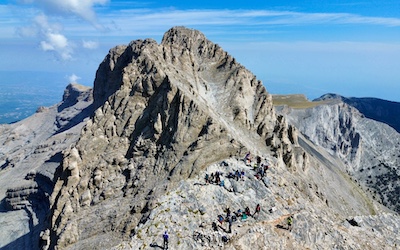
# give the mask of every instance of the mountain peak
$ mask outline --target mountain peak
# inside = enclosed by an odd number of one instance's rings
[[[53,221],[51,230],[65,228],[57,233],[52,233],[52,244],[63,246],[71,245],[70,238],[86,238],[90,235],[100,233],[107,226],[105,221],[101,222],[86,223],[81,219],[91,215],[77,207],[91,207],[91,212],[99,211],[125,196],[134,204],[134,208],[123,206],[117,208],[119,214],[131,214],[131,218],[110,222],[127,235],[134,233],[138,223],[145,223],[155,204],[155,199],[183,180],[194,176],[211,164],[234,156],[239,157],[248,150],[265,155],[272,149],[278,158],[291,153],[291,144],[296,142],[296,132],[281,119],[277,121],[273,108],[272,99],[260,81],[219,46],[206,39],[201,32],[181,27],[175,27],[166,32],[160,45],[151,39],[133,41],[127,46],[118,46],[112,49],[100,65],[97,72],[94,86],[95,114],[82,133],[80,141],[67,153],[62,165],[64,175],[59,176],[52,198]],[[71,204],[73,209],[66,213],[61,212],[66,203]],[[290,164],[295,164],[294,158],[287,155],[285,159]],[[108,189],[117,187],[117,191],[104,196]],[[66,228],[85,228],[80,235],[78,231]],[[66,191],[77,188],[77,192],[71,195]],[[113,161],[119,168],[109,167]],[[139,184],[138,178],[148,181]],[[56,220],[62,214],[65,220]],[[120,177],[127,181],[120,182]],[[82,212],[77,216],[78,210]],[[80,198],[85,194],[86,198]]]
[[[312,101],[331,101],[336,100],[340,101],[344,98],[342,96],[337,94],[332,93],[328,93],[323,95],[318,98],[317,98]]]
[[[185,26],[177,26],[168,30],[164,35],[161,44],[165,45],[170,44],[178,45],[182,45],[184,44],[189,45],[188,41],[205,41],[206,39],[205,35],[201,32],[197,30],[184,27]]]
[[[393,231],[379,225],[399,225],[395,216],[367,217],[353,217],[378,213],[384,208],[370,199],[341,167],[344,163],[312,143],[282,116],[275,113],[271,96],[255,76],[219,46],[206,38],[201,32],[183,27],[174,27],[166,32],[160,44],[152,39],[138,40],[112,48],[97,69],[93,92],[94,104],[90,106],[90,92],[85,98],[80,87],[68,85],[62,105],[53,108],[54,118],[43,131],[56,125],[57,132],[54,137],[29,149],[22,146],[23,157],[15,160],[0,154],[0,168],[19,169],[20,162],[30,165],[25,155],[36,155],[48,149],[44,165],[54,168],[46,180],[52,196],[43,195],[44,205],[25,209],[31,219],[27,225],[41,240],[42,249],[147,249],[156,246],[161,232],[169,231],[171,248],[198,249],[222,248],[231,249],[296,247],[313,248],[338,247],[360,249],[369,248],[363,240],[366,234],[374,246],[379,242],[389,242],[390,247],[400,242],[394,240],[399,226],[393,226]],[[36,186],[9,189],[6,201],[17,209],[23,209],[36,199]],[[246,219],[239,212],[231,229],[221,223],[219,228],[215,223],[219,215],[235,211],[255,208],[258,203],[262,210]],[[5,127],[1,128],[0,142],[11,150],[24,144],[18,143],[18,134]],[[350,128],[351,143],[344,145],[344,152],[351,152],[359,143],[359,136]],[[82,132],[63,151],[55,146],[67,141],[72,130]],[[285,220],[294,216],[293,231],[285,230]],[[29,173],[25,178],[43,187],[35,178],[41,174]],[[340,124],[351,125],[353,120],[343,117]],[[21,122],[15,130],[19,132],[25,125]],[[25,244],[26,238],[21,236],[18,244]],[[22,245],[13,245],[9,248],[22,249]],[[347,229],[358,224],[358,230]],[[0,178],[12,179],[5,173]],[[20,194],[26,193],[27,197],[20,199]],[[42,117],[50,112],[35,114]],[[342,114],[343,104],[337,110]],[[210,181],[205,180],[206,173]]]

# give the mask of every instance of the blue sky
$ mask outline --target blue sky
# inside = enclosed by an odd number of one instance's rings
[[[40,87],[46,82],[60,91],[59,100],[65,86],[72,80],[92,87],[97,67],[111,48],[120,44],[128,44],[131,40],[150,38],[160,41],[164,32],[173,26],[182,25],[202,31],[208,39],[220,45],[260,79],[271,94],[304,93],[310,100],[326,93],[335,93],[350,97],[375,97],[400,102],[400,1],[346,1],[342,0],[286,1],[153,1],[67,0],[60,1],[48,0],[0,0],[0,61],[1,85],[24,83]],[[7,79],[7,72],[14,76]]]

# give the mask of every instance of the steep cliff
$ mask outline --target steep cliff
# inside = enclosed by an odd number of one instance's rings
[[[263,210],[262,223],[251,223],[236,232],[241,235],[230,247],[241,249],[271,244],[271,239],[254,240],[245,231],[255,227],[279,238],[274,244],[279,245],[285,234],[280,232],[279,223],[268,223],[268,220],[281,221],[289,214],[296,214],[310,234],[297,232],[285,241],[288,248],[295,248],[296,243],[304,247],[318,248],[322,243],[320,229],[329,224],[334,228],[325,232],[333,245],[347,245],[343,240],[353,235],[341,226],[350,215],[366,216],[387,210],[374,202],[337,166],[338,159],[325,153],[298,133],[297,129],[287,123],[284,117],[275,115],[271,97],[260,81],[228,54],[198,31],[176,26],[166,32],[160,44],[150,39],[133,41],[129,45],[113,47],[99,67],[94,86],[94,105],[97,109],[84,128],[78,142],[63,152],[63,160],[50,201],[51,211],[48,230],[43,231],[44,248],[71,249],[105,249],[114,247],[118,249],[146,249],[158,246],[151,243],[166,228],[172,230],[171,244],[182,249],[224,247],[221,232],[210,227],[223,207],[259,202],[264,207],[273,207],[269,216]],[[224,177],[226,184],[221,188],[211,185],[201,189],[195,187],[205,185],[202,177],[208,171],[220,171],[226,174],[236,168],[244,170],[246,177],[241,185]],[[248,151],[274,167],[269,178],[256,178],[254,169],[240,160]],[[370,223],[356,234],[361,235],[372,228],[378,228],[380,217],[370,219]],[[375,234],[374,245],[387,241],[383,233]],[[192,231],[201,229],[202,233],[195,236]],[[397,221],[396,215],[389,215],[391,221]],[[216,237],[213,241],[206,236],[211,234]],[[352,242],[348,244],[357,247],[357,243]],[[390,234],[388,240],[396,237]],[[393,240],[391,246],[399,243]]]
[[[381,127],[368,126],[371,130],[370,137],[365,137],[360,131],[362,116],[345,105],[339,104],[317,116],[316,125],[306,126],[299,122],[300,134],[289,111],[277,115],[272,103],[272,99],[260,81],[225,51],[198,31],[181,27],[175,27],[166,32],[160,44],[151,39],[133,41],[129,44],[112,48],[99,67],[94,84],[92,105],[92,90],[76,85],[67,86],[62,103],[49,108],[40,108],[35,116],[13,125],[2,126],[0,140],[6,148],[1,153],[0,182],[4,191],[1,206],[7,217],[0,217],[4,229],[2,235],[12,235],[2,242],[5,249],[58,249],[152,249],[160,246],[161,235],[166,229],[170,235],[170,247],[176,249],[261,249],[265,248],[308,249],[360,249],[397,248],[400,244],[397,233],[400,229],[400,220],[398,215],[372,198],[373,193],[366,192],[360,181],[367,170],[362,170],[366,139],[371,146],[383,137],[374,130]],[[229,230],[227,223],[215,224],[219,215],[250,207],[252,211],[258,203],[262,208],[259,213],[241,219],[239,214]],[[11,212],[18,212],[22,223],[12,223]],[[218,173],[219,179],[206,183],[204,176]],[[293,230],[286,230],[288,216],[294,216]],[[242,159],[248,152],[252,156],[251,162]],[[13,225],[20,230],[18,235],[12,231]],[[315,115],[304,110],[305,118]],[[376,199],[392,208],[384,199]],[[13,178],[22,180],[10,184]],[[314,132],[307,135],[308,128]],[[241,177],[234,175],[243,171]],[[326,116],[334,118],[326,121]],[[389,180],[395,185],[397,180]]]
[[[400,202],[398,194],[400,190],[400,134],[395,130],[386,124],[367,118],[356,109],[339,100],[335,103],[322,105],[308,109],[283,109],[285,114],[290,123],[297,127],[304,135],[316,144],[322,147],[332,155],[336,156],[344,162],[345,170],[366,190],[372,193],[373,197],[382,203],[395,211],[400,212]]]
[[[326,94],[314,100],[316,102],[320,101],[329,100],[333,101],[334,100],[338,101],[343,102],[355,108],[361,112],[364,116],[373,120],[388,124],[390,126],[400,133],[400,103],[398,102],[389,101],[376,98],[367,97],[363,98],[349,97],[345,97],[335,94]]]
[[[62,102],[50,107],[40,107],[34,115],[16,123],[0,125],[0,220],[1,227],[0,234],[0,249],[39,249],[39,235],[46,225],[46,221],[49,210],[49,199],[54,185],[53,180],[54,174],[62,159],[62,151],[78,140],[80,131],[86,120],[92,113],[92,89],[78,84],[69,84],[65,90]]]
[[[209,41],[198,31],[178,27],[167,31],[160,45],[150,39],[133,41],[127,46],[119,46],[111,50],[97,71],[94,89],[94,105],[98,108],[93,117],[85,127],[80,139],[76,145],[64,153],[63,169],[56,184],[52,197],[51,244],[63,247],[82,239],[115,233],[118,238],[120,232],[127,236],[135,233],[134,228],[140,223],[145,223],[154,205],[154,198],[164,193],[178,181],[192,176],[210,164],[233,155],[242,155],[249,147],[254,148],[254,143],[260,144],[274,128],[275,122],[273,108],[270,97],[261,83],[248,71],[217,45]]]

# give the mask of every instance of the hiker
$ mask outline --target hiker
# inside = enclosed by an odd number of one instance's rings
[[[212,227],[214,231],[218,231],[218,228],[216,223],[214,221],[212,224]]]
[[[223,216],[222,215],[218,215],[218,220],[221,225],[222,225],[222,224],[224,220]]]
[[[231,212],[229,206],[226,210],[226,218],[229,218],[231,214]]]
[[[209,181],[212,185],[214,181],[214,174],[212,171]]]
[[[287,222],[288,226],[287,230],[291,231],[292,229],[293,219],[293,215],[291,215],[287,218]]]
[[[208,173],[206,173],[205,177],[205,181],[207,185],[209,182],[209,177]]]
[[[242,213],[241,209],[238,209],[236,213],[235,211],[234,214],[238,217],[242,215]]]
[[[243,169],[241,172],[241,180],[244,181],[244,177],[245,173]]]
[[[242,212],[242,215],[241,220],[244,221],[247,219],[247,216],[245,212]]]
[[[237,221],[237,217],[235,212],[232,216],[232,222],[233,222]]]
[[[229,224],[228,229],[228,233],[231,233],[233,231],[231,230],[232,224],[232,219],[230,216],[228,219],[228,226]]]
[[[267,171],[269,168],[268,164],[265,164],[264,167],[264,173],[266,176]]]
[[[216,184],[219,185],[220,183],[220,174],[217,170],[215,177],[216,175]]]
[[[167,233],[167,231],[165,231],[165,233],[163,235],[163,249],[168,249],[168,241],[169,237]]]
[[[261,175],[261,177],[264,177],[265,175],[265,170],[266,172],[265,167],[265,165],[263,164],[261,164],[261,168],[260,166],[259,171]]]
[[[257,165],[257,167],[260,167],[261,161],[261,157],[259,156],[257,156],[257,161],[256,159]]]
[[[254,171],[257,171],[258,167],[257,163],[254,163],[253,168]]]
[[[238,170],[236,170],[235,173],[236,181],[240,180],[239,179],[241,174],[240,174]]]
[[[245,156],[245,161],[246,165],[251,163],[251,155],[249,151]]]
[[[257,214],[258,215],[259,214],[261,209],[260,204],[257,204],[256,208],[255,209],[255,213],[254,211],[253,217]]]
[[[245,213],[247,216],[251,216],[251,215],[249,207],[246,207],[245,209]]]

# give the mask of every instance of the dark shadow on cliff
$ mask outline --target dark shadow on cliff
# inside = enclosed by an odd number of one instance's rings
[[[135,124],[135,129],[130,136],[131,144],[126,154],[126,158],[132,158],[134,153],[137,148],[137,142],[138,138],[147,139],[153,138],[155,133],[154,128],[154,124],[158,114],[160,114],[162,124],[166,124],[161,133],[156,143],[161,144],[167,148],[171,147],[173,135],[177,128],[178,124],[179,102],[179,90],[170,103],[168,103],[168,94],[171,90],[171,86],[168,77],[165,77],[163,81],[150,98],[147,105],[142,114]],[[162,101],[162,105],[160,108],[159,103],[160,98]],[[168,118],[167,116],[165,112],[168,112]]]
[[[20,250],[24,249],[35,250],[39,250],[40,248],[39,235],[37,234],[32,234],[31,232],[24,235],[18,238],[13,241],[2,247],[0,247],[0,250]],[[40,230],[39,224],[31,229],[35,232],[39,232],[40,233],[41,228]]]
[[[0,213],[4,213],[10,210],[7,209],[5,198],[1,200],[0,203]]]
[[[400,133],[400,103],[381,99],[377,98],[365,97],[362,98],[352,97],[347,98],[333,93],[328,93],[312,101],[329,100],[338,100],[343,102],[355,108],[367,118],[380,122],[384,123],[390,126]]]
[[[114,94],[121,86],[123,83],[122,79],[123,75],[122,72],[125,66],[139,56],[133,52],[131,46],[128,46],[125,50],[117,59],[112,69],[110,69],[111,51],[110,52],[99,66],[96,72],[93,91],[94,103],[94,109],[96,109],[103,105],[110,95]]]
[[[25,211],[27,218],[28,216],[29,233],[26,234],[18,238],[4,246],[0,248],[0,250],[4,250],[8,249],[12,250],[19,249],[31,249],[35,250],[40,249],[40,232],[45,229],[50,209],[49,194],[50,196],[54,188],[54,184],[51,179],[44,175],[37,172],[33,178],[33,180],[37,183],[38,191],[28,195],[27,200],[30,205],[26,206],[21,209]],[[0,213],[12,212],[13,210],[11,206],[7,204],[6,197],[0,203]],[[34,225],[35,217],[38,221],[37,225]],[[60,156],[56,153],[53,157],[57,158]]]
[[[57,123],[57,126],[60,126],[59,128],[54,135],[61,133],[68,130],[84,121],[84,120],[92,115],[94,111],[94,106],[95,105],[91,104],[80,112],[75,116],[70,119],[66,125],[62,126],[58,125]]]

